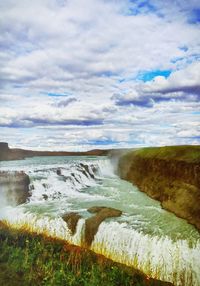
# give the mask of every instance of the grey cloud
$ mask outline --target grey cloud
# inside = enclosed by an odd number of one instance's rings
[[[77,101],[77,99],[75,98],[67,98],[69,99],[62,100],[56,103],[56,106],[61,107],[65,107],[72,103]]]
[[[165,94],[179,92],[181,92],[185,95],[181,98],[186,100],[192,97],[190,96],[192,95],[198,95],[196,96],[196,100],[197,102],[200,98],[200,85],[186,86],[182,85],[184,86],[170,87],[165,88],[155,91],[158,93]],[[194,97],[193,98],[194,100]]]
[[[128,97],[130,98],[125,98],[124,95],[116,94],[114,94],[111,98],[115,101],[116,105],[121,106],[127,106],[132,105],[142,107],[146,107],[148,108],[153,106],[153,102],[152,98],[148,98],[148,96],[140,96],[137,98],[132,97],[134,98]]]
[[[0,122],[0,127],[20,128],[34,127],[37,126],[54,126],[52,125],[61,126],[67,126],[71,125],[78,126],[92,126],[101,125],[103,124],[103,120],[101,119],[76,119],[58,120],[48,119],[36,118],[32,118],[27,117],[19,119],[14,119],[7,122],[3,123]]]
[[[199,96],[191,94],[189,94],[186,92],[181,91],[179,89],[175,90],[163,91],[159,91],[152,93],[142,93],[142,91],[136,99],[133,93],[133,97],[131,97],[131,91],[128,98],[126,98],[126,95],[122,94],[115,94],[111,97],[115,102],[116,105],[121,106],[136,106],[144,108],[152,108],[156,103],[165,102],[175,101],[180,102],[198,102],[199,100]]]

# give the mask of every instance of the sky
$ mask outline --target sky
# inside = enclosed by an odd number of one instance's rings
[[[39,150],[70,150],[79,151],[99,148],[103,149],[169,145],[200,144],[200,0],[194,0],[67,0],[0,0],[0,141],[8,142],[11,147]]]

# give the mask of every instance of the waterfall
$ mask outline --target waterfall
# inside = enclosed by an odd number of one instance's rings
[[[197,243],[195,247],[191,248],[186,240],[180,240],[173,242],[169,237],[163,237],[153,236],[125,228],[124,226],[114,222],[107,223],[103,222],[100,227],[98,232],[92,244],[91,250],[104,255],[116,261],[136,268],[142,271],[149,276],[161,280],[171,282],[175,285],[180,286],[186,285],[189,286],[198,286],[200,282],[199,264],[200,260],[200,242]]]
[[[121,218],[110,219],[101,223],[90,248],[95,252],[104,255],[113,260],[135,268],[154,278],[170,282],[177,286],[200,286],[200,273],[199,269],[200,259],[200,236],[192,226],[161,209],[159,203],[155,202],[139,191],[130,184],[121,180],[114,174],[112,164],[106,159],[79,159],[52,163],[51,158],[44,163],[36,164],[34,159],[29,159],[31,163],[12,169],[25,171],[29,175],[31,182],[30,186],[32,195],[27,203],[16,207],[7,206],[0,209],[0,218],[12,227],[38,233],[65,240],[69,243],[85,247],[85,221],[91,215],[87,211],[88,206],[103,205],[118,208],[124,213]],[[82,217],[78,222],[74,236],[61,216],[66,212],[79,212]],[[171,232],[166,230],[167,226],[171,231]]]
[[[180,286],[198,286],[200,282],[199,267],[200,242],[191,248],[186,240],[179,240],[175,242],[168,237],[161,237],[144,234],[132,229],[127,229],[124,225],[113,221],[108,222],[103,222],[100,226],[98,231],[91,246],[91,250],[95,252],[103,255],[117,262],[131,266],[143,272],[149,276],[161,280],[171,282],[175,285]],[[70,243],[81,246],[85,246],[84,241],[85,219],[80,219],[78,223],[76,232],[73,236],[66,224],[61,217],[53,218],[41,216],[37,216],[30,213],[23,213],[19,208],[17,213],[15,208],[8,208],[4,218],[9,225],[18,229],[25,229],[29,231],[43,234],[65,240]]]

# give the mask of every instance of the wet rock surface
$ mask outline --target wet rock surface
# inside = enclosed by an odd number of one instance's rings
[[[85,227],[85,240],[86,246],[90,246],[94,238],[94,237],[98,230],[99,226],[104,220],[108,218],[117,217],[121,216],[122,212],[119,210],[113,208],[103,207],[97,207],[95,206],[88,209],[88,212],[92,213],[96,214],[95,215],[87,219],[86,218]]]
[[[89,247],[90,247],[93,240],[98,230],[99,226],[104,220],[108,218],[117,217],[121,216],[122,212],[120,210],[112,208],[100,206],[94,206],[86,210],[90,213],[95,215],[86,219],[85,222],[84,245],[84,246]],[[79,213],[75,212],[71,212],[63,215],[62,218],[67,224],[73,236],[76,232],[78,222],[82,217]]]
[[[68,227],[70,230],[73,236],[75,234],[78,222],[80,218],[81,218],[83,217],[76,212],[69,212],[71,213],[67,213],[62,216],[62,219],[67,223]]]
[[[94,179],[94,175],[90,170],[88,165],[81,163],[80,162],[81,170],[80,170],[86,177],[90,177]]]
[[[42,194],[43,198],[46,200],[48,200],[48,195],[44,194]]]
[[[13,206],[25,203],[30,196],[29,188],[30,180],[28,175],[23,172],[10,172],[2,171],[4,172],[0,172],[0,191],[1,199],[5,201],[3,202],[7,205],[11,205]]]
[[[56,171],[57,175],[60,175],[58,176],[63,175],[61,173],[61,169],[57,169]]]

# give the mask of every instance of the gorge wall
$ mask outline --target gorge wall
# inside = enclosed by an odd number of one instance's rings
[[[29,188],[30,180],[28,175],[23,172],[14,172],[0,171],[0,207],[7,205],[10,205],[15,206],[20,204],[25,203],[30,195]]]
[[[196,226],[197,229],[200,230],[200,146],[173,146],[169,147],[145,148],[129,152],[121,156],[118,165],[118,172],[121,178],[129,181],[138,187],[142,191],[146,193],[151,197],[161,202],[162,207],[174,213],[178,216],[185,219],[190,223]]]

